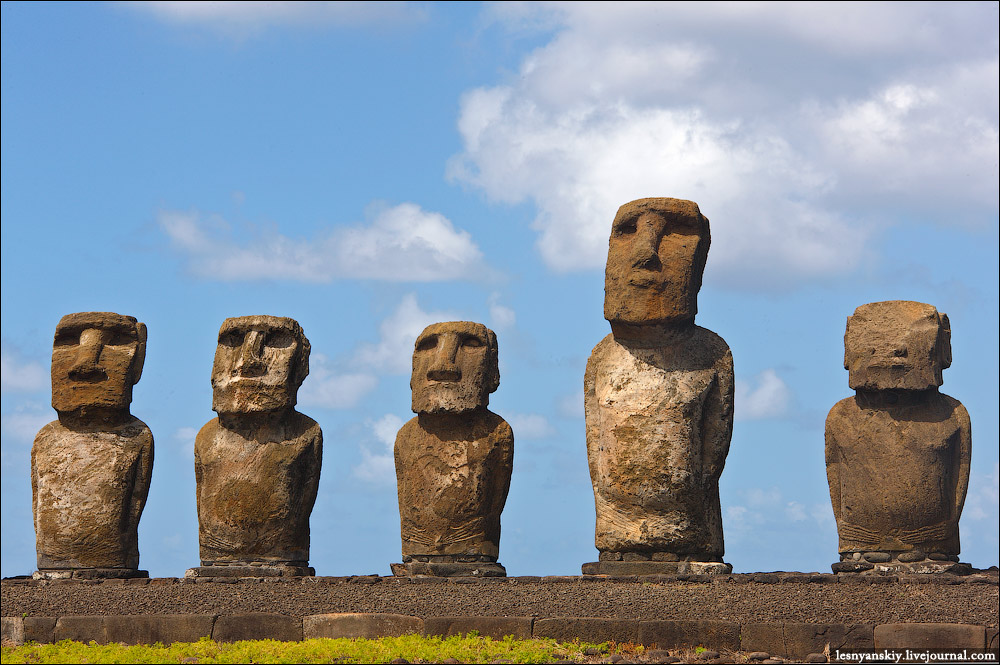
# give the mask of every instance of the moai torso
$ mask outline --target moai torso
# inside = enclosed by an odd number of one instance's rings
[[[395,455],[404,564],[392,564],[396,575],[470,575],[493,576],[506,574],[496,561],[499,553],[500,519],[509,488],[513,455],[513,434],[509,425],[499,416],[487,410],[488,396],[499,384],[495,334],[480,324],[468,322],[449,322],[430,325],[416,341],[412,374],[413,410],[419,414],[401,428],[396,438]]]
[[[133,385],[140,377],[145,354],[146,328],[133,318],[111,313],[94,312],[65,315],[57,326],[52,361],[53,407],[59,412],[60,418],[42,428],[36,437],[31,454],[32,484],[38,575],[44,577],[128,577],[140,575],[137,527],[147,498],[153,463],[153,437],[148,427],[129,413]]]
[[[871,568],[873,563],[910,569],[926,559],[955,562],[960,551],[958,523],[967,490],[971,452],[971,425],[968,413],[958,401],[938,391],[942,369],[950,363],[950,335],[947,318],[928,305],[905,301],[893,301],[860,306],[848,323],[845,360],[856,395],[836,403],[826,422],[826,459],[831,498],[837,523],[842,564],[834,568],[841,572]]]
[[[708,222],[692,202],[673,199],[642,199],[622,206],[613,224],[606,275],[605,315],[613,331],[594,348],[587,365],[584,382],[587,449],[597,515],[595,543],[601,554],[602,564],[585,564],[585,572],[620,573],[668,572],[666,563],[618,570],[616,561],[716,562],[718,570],[710,566],[691,572],[724,572],[721,560],[724,550],[718,485],[732,434],[733,370],[731,351],[719,335],[695,325],[696,301],[709,244]]]
[[[309,519],[317,493],[322,454],[322,433],[316,421],[294,410],[297,389],[308,372],[309,344],[297,322],[291,319],[268,316],[249,316],[227,319],[221,328],[213,371],[213,407],[220,416],[206,424],[196,437],[195,453],[200,549],[203,567],[264,565],[295,568],[295,574],[306,574],[309,551]],[[209,571],[193,569],[196,574],[220,574],[219,570]]]

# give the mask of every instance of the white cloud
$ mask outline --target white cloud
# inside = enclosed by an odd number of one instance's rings
[[[996,524],[997,518],[1000,513],[1000,463],[994,462],[992,472],[981,472],[974,469],[970,475],[970,486],[962,516],[977,520],[986,520],[992,524]]]
[[[810,524],[820,528],[830,529],[836,528],[829,502],[806,505],[794,500],[787,500],[777,487],[765,488],[751,488],[741,491],[742,504],[728,505],[725,510],[725,527],[737,531],[750,531],[763,528],[768,529],[782,527],[790,522]]]
[[[50,422],[56,419],[56,414],[39,403],[29,402],[20,405],[12,412],[3,414],[0,418],[0,428],[5,436],[18,444],[30,445],[41,428]]]
[[[353,468],[354,475],[361,480],[381,485],[395,484],[396,480],[394,459],[393,452],[396,434],[405,422],[393,414],[387,414],[375,421],[369,421],[367,424],[379,445],[374,450],[369,446],[361,444],[362,462]]]
[[[631,4],[576,3],[553,5],[520,5],[493,12],[496,18],[519,29],[533,18],[558,30],[550,42],[524,58],[517,76],[498,85],[469,91],[462,98],[458,126],[465,149],[448,164],[450,177],[480,186],[491,198],[510,203],[531,200],[537,208],[538,251],[552,270],[565,271],[603,267],[611,221],[618,206],[634,198],[665,195],[696,200],[712,222],[713,247],[706,277],[743,288],[765,285],[785,288],[802,280],[849,272],[867,254],[866,243],[876,230],[900,219],[869,214],[872,206],[925,213],[932,197],[934,209],[951,211],[940,222],[953,223],[956,209],[996,212],[997,136],[996,9],[982,5],[949,10],[934,6],[854,5],[849,8],[751,3]]]
[[[0,389],[4,393],[24,393],[37,392],[47,388],[49,381],[49,376],[45,369],[40,363],[23,358],[20,354],[4,345],[0,351]]]
[[[786,413],[791,397],[788,387],[773,369],[766,369],[756,376],[756,387],[752,388],[747,382],[737,380],[735,390],[735,419],[740,420],[754,420],[780,417]]]
[[[173,437],[176,442],[178,442],[181,453],[189,457],[193,458],[194,452],[195,440],[199,430],[193,427],[181,427],[175,431]]]
[[[565,395],[559,398],[556,405],[557,411],[559,415],[565,418],[578,419],[583,419],[585,416],[584,401],[584,395],[582,389],[571,394]]]
[[[413,22],[424,19],[424,12],[411,4],[399,2],[311,2],[286,0],[279,2],[241,1],[237,0],[224,2],[212,1],[185,0],[181,1],[155,1],[126,3],[136,9],[148,12],[160,19],[174,23],[205,26],[238,37],[248,36],[264,28],[283,25],[308,27],[378,25]]]
[[[515,440],[522,439],[543,439],[551,437],[557,433],[556,430],[543,415],[537,414],[521,414],[515,413],[504,417],[511,426],[514,434]]]
[[[492,293],[489,299],[489,309],[491,324],[494,329],[504,329],[513,327],[516,322],[516,314],[514,310],[499,303],[500,296],[496,293]]]
[[[402,300],[395,311],[380,324],[380,341],[376,344],[362,344],[355,353],[354,361],[357,365],[381,372],[393,374],[404,374],[411,371],[414,344],[417,337],[428,324],[444,321],[459,320],[460,316],[444,311],[434,311],[428,312],[421,309],[414,294],[408,294]]]
[[[251,238],[237,240],[226,221],[215,215],[167,210],[159,212],[158,223],[175,249],[187,256],[190,271],[203,277],[225,281],[264,280],[284,280],[327,284],[336,279],[367,279],[383,281],[432,281],[480,278],[489,272],[482,266],[482,254],[468,232],[458,229],[442,214],[426,211],[411,202],[391,207],[375,207],[369,224],[350,227],[336,227],[320,237],[309,239],[289,238],[272,229],[251,229]]]
[[[298,400],[301,405],[332,409],[346,409],[355,407],[377,386],[378,378],[368,373],[338,373],[333,370],[329,358],[323,354],[315,353],[310,357],[310,372],[299,391]]]

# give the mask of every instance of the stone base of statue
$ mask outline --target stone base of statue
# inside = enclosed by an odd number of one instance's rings
[[[959,562],[959,556],[936,553],[924,554],[920,552],[856,552],[842,554],[839,562],[832,564],[831,569],[835,573],[904,574],[938,574],[943,573],[963,576],[971,574],[973,570],[971,564]]]
[[[308,566],[308,562],[304,561],[283,562],[269,561],[253,561],[251,562],[201,562],[206,565],[189,569],[185,572],[185,578],[224,577],[310,577],[315,576],[315,569]]]
[[[687,574],[710,575],[726,575],[732,573],[732,565],[724,562],[668,561],[636,560],[632,561],[623,560],[619,561],[603,561],[584,563],[582,567],[582,574],[588,575],[626,576],[641,575],[672,575]]]
[[[403,577],[506,577],[506,569],[493,558],[488,556],[417,556],[404,556],[404,562],[389,564],[393,575]]]
[[[145,578],[149,577],[148,571],[126,568],[83,568],[81,569],[40,569],[32,574],[32,579],[39,580],[74,579],[98,580],[109,579],[122,579]]]

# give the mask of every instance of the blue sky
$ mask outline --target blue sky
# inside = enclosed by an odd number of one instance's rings
[[[198,561],[192,438],[212,414],[209,378],[219,324],[228,316],[268,314],[297,318],[312,343],[311,373],[299,393],[299,409],[322,425],[326,451],[312,527],[312,563],[320,575],[385,574],[401,554],[391,447],[397,428],[411,416],[408,380],[413,339],[428,322],[459,319],[483,322],[499,335],[501,384],[490,403],[515,432],[515,463],[499,558],[511,574],[574,574],[593,559],[594,507],[584,444],[582,377],[589,351],[610,330],[602,315],[604,262],[616,207],[637,197],[666,196],[695,200],[712,223],[712,241],[697,322],[725,337],[733,351],[738,384],[733,443],[721,484],[727,557],[737,571],[829,570],[838,546],[823,464],[823,423],[830,406],[850,393],[842,363],[845,319],[861,303],[894,299],[926,301],[951,316],[954,360],[941,389],[965,403],[973,422],[973,470],[961,528],[963,559],[983,568],[998,562],[998,12],[996,3],[690,4],[8,3],[2,14],[2,575],[35,570],[28,454],[36,431],[51,419],[48,371],[54,325],[65,313],[96,310],[132,315],[149,325],[148,354],[131,412],[151,426],[157,445],[152,485],[139,531],[141,566],[155,576],[178,576]]]

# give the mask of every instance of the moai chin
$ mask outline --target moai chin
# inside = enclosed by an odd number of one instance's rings
[[[298,322],[289,318],[260,315],[228,318],[221,325],[212,372],[213,408],[219,415],[200,430],[195,440],[195,462],[201,567],[189,569],[185,576],[288,576],[315,575],[309,565],[309,518],[316,499],[322,459],[322,432],[316,421],[294,410],[298,389],[307,375],[310,344]]]
[[[513,455],[513,432],[505,420],[487,409],[490,394],[500,386],[496,334],[477,322],[448,322],[429,325],[415,341],[411,381],[412,409],[417,415],[399,430],[394,449],[401,527],[403,563],[390,565],[396,576],[506,576],[505,568],[498,563],[501,515],[509,489]]]
[[[613,331],[594,348],[587,364],[584,383],[587,452],[596,505],[596,544],[601,560],[583,565],[584,574],[730,573],[733,568],[721,560],[724,552],[719,483],[732,435],[734,382],[732,355],[723,338],[693,323],[710,241],[709,223],[694,202],[669,198],[649,198],[630,202],[620,207],[612,225],[605,281],[605,315]]]
[[[959,562],[959,521],[968,485],[971,456],[971,421],[961,402],[939,392],[943,370],[951,365],[950,324],[947,316],[929,304],[907,301],[889,301],[861,305],[847,321],[844,364],[854,396],[841,400],[831,410],[826,421],[825,442],[828,483],[839,536],[840,561],[832,566],[834,572],[969,573],[972,566]]]
[[[144,363],[147,333],[145,325],[134,318],[104,311],[69,314],[60,319],[55,332],[51,365],[52,405],[59,418],[43,427],[36,436],[31,453],[32,492],[38,569],[34,578],[123,578],[148,577],[148,572],[138,570],[139,558],[137,528],[147,497],[153,464],[153,437],[147,425],[130,414],[133,385],[139,381]]]

